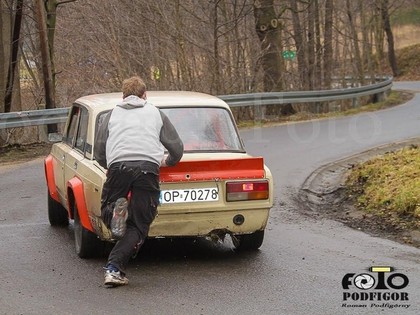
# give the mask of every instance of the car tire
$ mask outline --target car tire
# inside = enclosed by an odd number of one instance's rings
[[[236,237],[238,241],[238,245],[236,246],[236,250],[239,251],[247,251],[256,250],[260,248],[263,242],[264,238],[264,230],[260,231],[257,231],[253,233],[249,234],[241,235],[237,235]]]
[[[47,192],[48,206],[48,215],[49,221],[51,226],[68,226],[69,224],[69,219],[67,210],[58,202],[51,197],[49,192]]]
[[[98,256],[99,250],[103,247],[101,242],[95,234],[83,227],[80,221],[80,217],[78,211],[76,203],[74,201],[74,228],[75,244],[75,248],[77,255],[81,258],[90,258]]]

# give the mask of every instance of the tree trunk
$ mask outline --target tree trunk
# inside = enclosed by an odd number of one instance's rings
[[[256,27],[256,31],[260,42],[262,54],[261,58],[261,62],[264,73],[264,77],[263,79],[265,91],[283,91],[282,75],[284,65],[282,57],[281,36],[281,25],[274,8],[273,0],[261,0],[254,2],[254,12]],[[291,114],[295,112],[291,104],[285,104],[281,106],[281,114]]]
[[[55,65],[54,58],[54,42],[56,23],[56,18],[58,2],[57,0],[46,0],[45,2],[46,18],[46,22],[45,20],[47,30],[47,34],[48,48],[50,58],[51,78],[51,85],[54,91],[53,94],[55,99],[56,75]]]
[[[363,61],[361,57],[361,55],[358,36],[353,16],[354,10],[353,11],[350,4],[350,0],[346,0],[346,9],[349,22],[350,33],[351,33],[354,50],[354,54],[357,72],[357,74],[359,81],[363,86],[364,83],[364,70]]]
[[[5,39],[8,29],[5,25],[9,25],[6,17],[5,10],[3,7],[3,1],[5,0],[0,0],[0,23],[1,27],[0,34],[0,45],[3,49],[0,49],[0,99],[1,103],[0,112],[4,112],[4,100],[6,85],[6,81],[7,77],[6,77],[8,61],[6,50],[7,45]]]
[[[318,0],[314,0],[315,22],[315,36],[316,52],[315,57],[316,55],[315,76],[315,88],[317,89],[321,89],[322,87],[322,53],[321,34],[320,11],[319,2]]]
[[[261,62],[264,72],[264,86],[266,91],[279,91],[283,90],[281,74],[284,67],[281,53],[282,51],[281,46],[281,31],[278,19],[273,6],[273,0],[259,0],[260,6],[257,5],[258,1],[254,3],[254,12],[256,23],[256,31],[260,42],[262,54],[261,58]]]
[[[394,41],[392,29],[390,24],[390,20],[388,10],[388,0],[383,0],[381,4],[381,13],[384,30],[386,34],[387,38],[388,48],[388,57],[390,65],[392,70],[393,76],[399,76],[399,69],[398,69],[396,57],[394,47]]]
[[[363,57],[363,61],[367,72],[372,79],[375,75],[373,67],[372,58],[373,54],[372,49],[372,45],[369,37],[369,33],[371,30],[371,24],[368,17],[368,9],[365,5],[364,0],[359,0],[359,7],[360,13],[361,19],[360,17],[362,32],[362,37]],[[373,80],[371,83],[375,83]]]
[[[304,90],[309,90],[308,69],[306,60],[305,47],[303,36],[303,32],[298,13],[297,0],[290,0],[290,4],[292,13],[293,35],[294,42],[295,42],[297,58],[299,80],[300,84],[300,88]]]
[[[8,73],[6,83],[6,91],[4,99],[4,112],[10,112],[12,107],[12,95],[16,94],[15,89],[15,81],[19,82],[17,72],[19,68],[19,54],[20,34],[22,22],[23,0],[18,0],[16,4],[13,26],[12,34],[11,51],[10,63],[8,69]]]
[[[325,5],[325,20],[324,43],[324,87],[330,89],[332,84],[332,80],[333,58],[332,39],[333,29],[333,0],[326,0]]]
[[[43,0],[36,0],[36,8],[37,22],[40,41],[40,45],[42,64],[43,82],[44,80],[45,99],[46,109],[51,109],[55,108],[55,89],[53,83],[52,71],[51,66],[51,59],[50,52],[47,35],[45,15],[45,9],[44,5]],[[49,133],[54,133],[58,131],[57,124],[50,124],[47,128]]]
[[[384,53],[384,31],[381,14],[381,0],[375,0],[375,10],[373,18],[374,28],[374,34],[373,32],[374,42],[373,42],[375,49],[375,64],[377,68],[376,70],[380,72],[384,71],[383,67]]]
[[[220,93],[220,71],[219,48],[219,40],[218,27],[219,29],[218,20],[218,14],[219,4],[220,0],[215,0],[213,4],[214,5],[213,10],[213,45],[213,60],[214,64],[213,79],[213,89],[211,90],[212,94],[216,94],[216,95]]]
[[[314,10],[315,12],[314,4],[314,0],[310,0],[307,14],[308,26],[308,40],[307,38],[308,46],[307,52],[308,60],[308,68],[309,90],[314,90],[314,85],[315,65],[316,61],[315,56],[316,56],[315,47],[315,17]]]

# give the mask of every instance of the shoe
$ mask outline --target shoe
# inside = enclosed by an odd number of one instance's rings
[[[113,287],[126,285],[128,284],[128,280],[124,275],[124,274],[119,271],[116,271],[107,269],[104,276],[105,278],[104,285],[110,286]]]
[[[112,237],[115,239],[120,239],[125,235],[126,229],[126,222],[128,215],[128,202],[126,198],[119,198],[115,203],[115,205],[113,211],[113,215],[111,221],[111,229]]]

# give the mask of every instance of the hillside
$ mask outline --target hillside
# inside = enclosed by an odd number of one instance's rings
[[[397,61],[400,72],[401,70],[401,75],[395,78],[395,80],[400,81],[415,81],[420,80],[420,44],[410,46],[397,50]]]

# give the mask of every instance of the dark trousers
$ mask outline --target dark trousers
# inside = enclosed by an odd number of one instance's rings
[[[102,194],[102,214],[107,213],[112,209],[115,202],[118,198],[127,197],[128,193],[131,193],[129,201],[128,210],[127,228],[126,233],[123,238],[116,243],[109,256],[108,263],[117,267],[120,271],[124,272],[125,267],[130,259],[142,245],[147,237],[149,228],[157,213],[157,207],[159,203],[160,188],[159,187],[159,175],[147,171],[142,162],[118,162],[111,165],[108,171],[106,181],[104,184]]]

